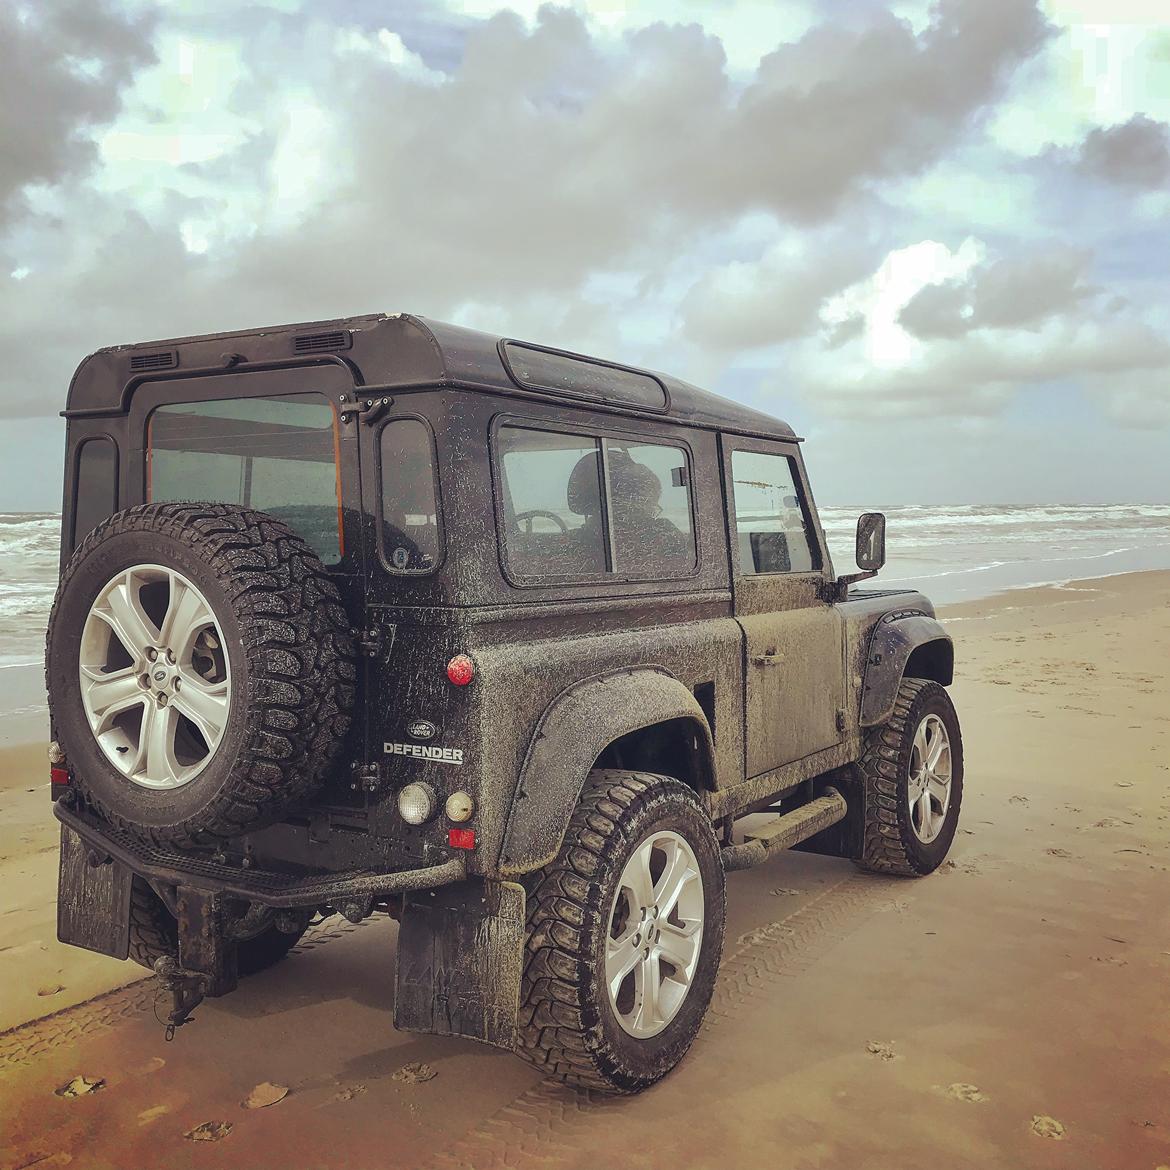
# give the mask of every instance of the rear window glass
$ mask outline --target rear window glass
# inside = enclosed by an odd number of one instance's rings
[[[579,356],[539,349],[516,342],[507,341],[502,344],[511,375],[518,384],[526,389],[551,391],[657,410],[666,409],[666,394],[663,385],[654,377],[643,372],[593,361]]]
[[[327,564],[341,560],[342,544],[336,417],[331,404],[320,394],[302,394],[168,404],[155,409],[149,418],[147,441],[147,499],[153,501],[205,501],[236,503],[261,510],[287,522]]]
[[[405,573],[429,573],[436,567],[441,559],[441,537],[432,441],[427,427],[420,419],[394,419],[383,427],[380,438],[382,509],[380,537],[383,559],[391,571]]]

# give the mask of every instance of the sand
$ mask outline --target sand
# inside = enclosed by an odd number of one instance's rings
[[[0,1035],[0,1166],[173,1167],[782,1167],[1082,1167],[1154,1170],[1170,1161],[1170,573],[1148,573],[1012,593],[950,610],[960,672],[954,690],[967,744],[967,789],[960,833],[946,867],[922,882],[862,876],[849,863],[792,853],[729,879],[728,943],[710,1018],[690,1056],[671,1078],[637,1099],[596,1100],[546,1084],[512,1056],[468,1043],[395,1033],[390,1022],[395,927],[387,920],[324,926],[292,958],[224,1000],[203,1006],[169,1046],[153,1017],[151,988],[134,969],[54,942],[55,839],[42,748],[6,750],[0,758],[0,1028],[60,1012]],[[251,1090],[268,1081],[290,1092],[265,1109],[241,1108]],[[72,1097],[54,1094],[77,1076],[103,1085]]]

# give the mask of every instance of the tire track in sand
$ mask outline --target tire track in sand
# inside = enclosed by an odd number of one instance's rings
[[[29,1064],[53,1048],[73,1044],[106,1031],[125,1021],[153,1010],[158,990],[153,978],[146,976],[141,980],[12,1028],[0,1033],[0,1071]],[[368,918],[357,924],[327,921],[311,928],[289,953],[298,954],[313,950],[350,933],[375,920]]]
[[[738,1017],[756,1001],[773,994],[775,981],[804,974],[830,949],[869,918],[875,906],[902,885],[898,880],[856,872],[829,887],[787,916],[745,933],[725,948],[712,1001],[700,1033],[700,1039]],[[618,1113],[631,1107],[632,1099],[573,1089],[553,1079],[545,1079],[528,1089],[465,1134],[428,1164],[430,1170],[524,1170],[555,1167],[580,1151],[583,1132],[607,1113]]]

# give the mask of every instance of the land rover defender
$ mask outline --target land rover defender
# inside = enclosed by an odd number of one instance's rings
[[[68,391],[61,576],[47,636],[53,810],[61,823],[59,935],[63,941],[151,967],[171,994],[170,1034],[198,1004],[281,959],[319,916],[397,919],[394,1023],[398,1028],[467,1037],[513,1050],[549,1075],[603,1091],[636,1092],[668,1073],[689,1049],[709,1003],[722,951],[726,873],[798,846],[888,874],[927,875],[943,861],[956,830],[963,783],[961,730],[945,687],[953,680],[953,643],[920,593],[857,588],[885,562],[885,517],[867,512],[857,523],[857,574],[835,575],[795,434],[783,422],[665,375],[395,313],[110,348],[83,360]]]

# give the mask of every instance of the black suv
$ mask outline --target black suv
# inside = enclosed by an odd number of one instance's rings
[[[55,814],[61,822],[60,939],[152,967],[173,995],[172,1028],[197,1004],[286,955],[317,915],[397,917],[396,1027],[464,1036],[512,1049],[544,1071],[585,1087],[637,1092],[670,1071],[693,1042],[712,993],[724,935],[724,874],[795,845],[887,873],[922,876],[941,864],[955,833],[962,791],[962,739],[950,699],[953,645],[921,594],[851,589],[884,562],[884,516],[866,513],[858,523],[858,574],[835,577],[793,430],[775,419],[658,374],[395,313],[106,349],[84,360],[70,384],[61,579],[47,637]],[[773,818],[744,833],[735,819],[764,809]]]

